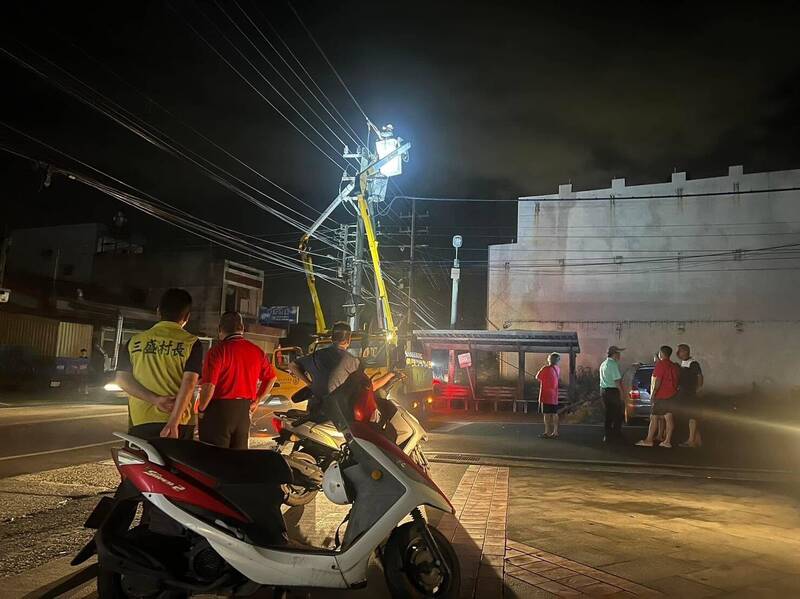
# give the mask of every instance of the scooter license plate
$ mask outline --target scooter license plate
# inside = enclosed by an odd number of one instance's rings
[[[283,455],[290,455],[292,452],[294,448],[294,442],[292,441],[287,441],[281,448],[280,453]]]

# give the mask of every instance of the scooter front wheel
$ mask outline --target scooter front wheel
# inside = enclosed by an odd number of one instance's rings
[[[458,598],[460,593],[460,568],[458,558],[453,547],[444,535],[432,526],[428,527],[435,543],[446,564],[437,563],[435,552],[431,549],[418,525],[414,523],[406,523],[396,528],[392,533],[383,551],[383,557],[385,576],[391,595],[394,599],[419,598],[428,597],[445,599]]]
[[[285,498],[284,503],[292,507],[305,505],[313,501],[319,491],[312,489],[308,489],[302,486],[286,484],[282,487],[285,494]]]
[[[306,505],[315,499],[319,489],[310,489],[302,485],[287,484],[282,486],[284,492],[286,497],[284,503],[292,507]],[[304,461],[313,466],[317,465],[316,460],[310,455],[300,452],[295,452],[291,455],[294,459]]]

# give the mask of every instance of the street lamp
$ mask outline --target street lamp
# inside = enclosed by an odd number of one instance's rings
[[[458,250],[463,244],[463,238],[459,235],[455,235],[452,240],[452,244],[455,249],[455,256],[452,269],[451,270],[452,288],[451,301],[451,310],[450,325],[451,329],[455,329],[457,318],[457,306],[460,271],[458,256]]]

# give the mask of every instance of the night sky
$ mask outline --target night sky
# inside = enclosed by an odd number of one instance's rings
[[[798,112],[800,105],[800,55],[796,42],[798,20],[792,3],[527,2],[523,3],[386,2],[297,2],[293,4],[369,117],[379,126],[391,121],[399,135],[413,142],[411,158],[397,184],[406,195],[508,199],[525,194],[554,193],[559,183],[572,182],[576,190],[608,185],[612,177],[626,177],[629,184],[667,180],[673,169],[688,171],[690,178],[724,174],[728,165],[743,164],[748,172],[800,167]],[[195,151],[225,167],[278,200],[314,216],[314,212],[242,168],[178,123],[184,121],[320,211],[337,192],[341,172],[232,72],[189,28],[188,23],[203,35],[311,137],[316,136],[222,38],[227,35],[338,150],[340,145],[264,62],[221,11],[221,5],[277,66],[282,64],[246,20],[246,12],[277,45],[271,26],[278,32],[359,135],[365,133],[364,119],[284,2],[174,2],[57,3],[25,2],[5,3],[3,46],[60,80],[69,81],[62,68]],[[299,234],[202,175],[197,169],[171,157],[2,56],[1,120],[164,200],[227,227],[295,245]],[[464,234],[467,265],[461,326],[484,328],[486,244],[512,241],[515,233],[516,204],[419,204],[419,212],[430,212],[421,258],[432,261],[418,279],[420,291],[446,326],[449,279],[443,262],[452,258],[450,236]],[[60,179],[41,190],[42,175],[25,162],[0,153],[3,222],[8,228],[92,221],[108,222],[121,205],[111,198]],[[408,242],[399,232],[410,203],[398,199],[381,222],[388,269],[402,277],[406,254],[391,246]],[[201,244],[125,207],[132,228],[157,245]],[[0,126],[2,144],[63,166],[78,165]],[[285,303],[304,291],[301,275],[273,277],[271,302]],[[294,79],[303,96],[334,125]],[[341,299],[329,292],[329,304]]]

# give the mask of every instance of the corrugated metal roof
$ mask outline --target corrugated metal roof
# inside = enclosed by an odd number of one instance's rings
[[[489,351],[522,351],[534,353],[568,352],[581,353],[577,333],[569,331],[545,331],[511,330],[494,331],[480,330],[414,330],[414,336],[430,349],[447,349]]]

